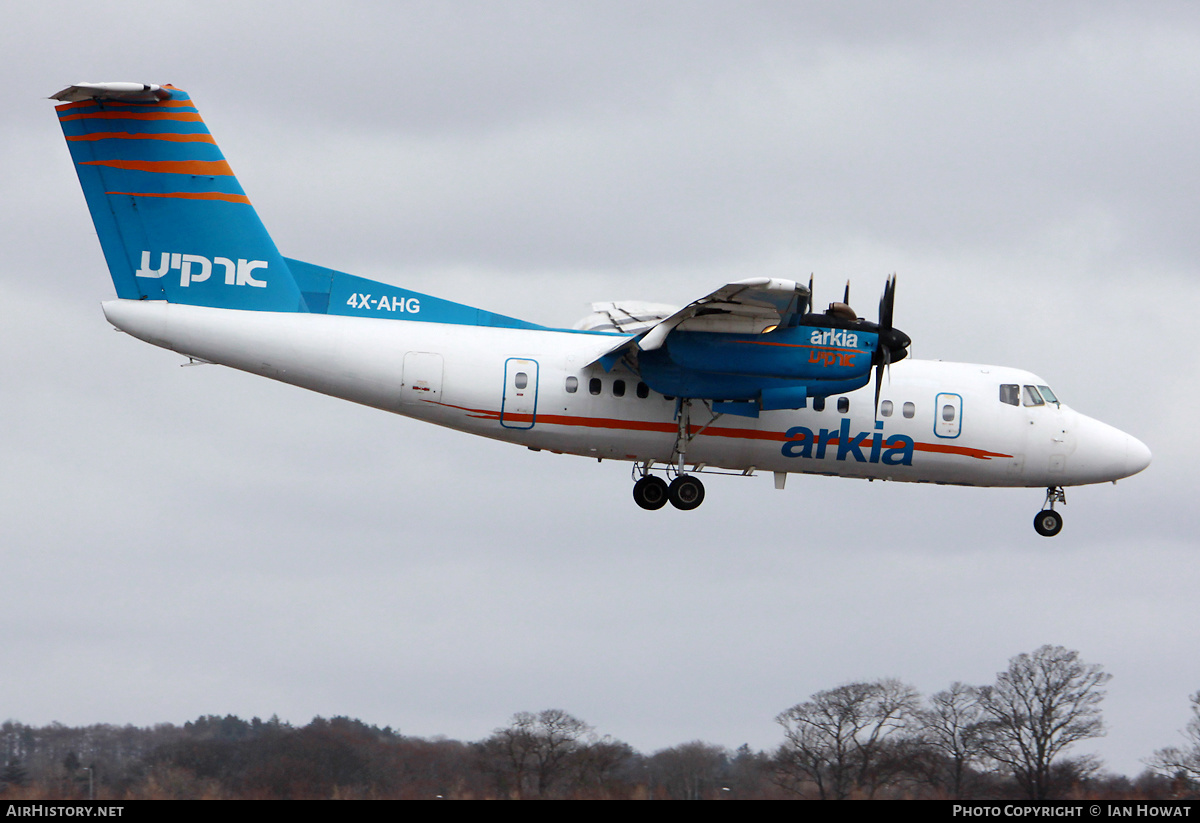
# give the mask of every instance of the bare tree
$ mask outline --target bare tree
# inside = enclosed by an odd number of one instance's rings
[[[560,709],[549,709],[536,714],[525,712],[514,714],[511,725],[496,730],[491,738],[484,744],[486,749],[498,755],[501,762],[511,775],[512,787],[522,799],[531,790],[534,797],[548,797],[563,776],[569,773],[572,757],[584,747],[593,733],[592,727]]]
[[[928,781],[956,799],[964,797],[972,771],[970,766],[979,760],[983,752],[980,730],[983,715],[979,700],[979,689],[956,681],[946,690],[934,694],[929,701],[929,706],[920,713],[922,741],[936,760],[927,765]]]
[[[1200,784],[1200,691],[1190,697],[1192,717],[1182,733],[1186,741],[1186,746],[1161,749],[1148,761],[1148,765],[1156,772],[1166,777],[1180,780],[1193,790]]]
[[[893,678],[867,683],[853,683],[814,694],[808,702],[798,704],[779,715],[776,720],[784,729],[786,739],[778,754],[781,783],[788,789],[802,795],[808,794],[812,785],[821,799],[847,799],[854,790],[870,797],[900,769],[900,759],[888,756],[897,740],[910,730],[918,709],[918,695],[913,688]]]
[[[572,775],[576,796],[596,799],[628,797],[634,784],[640,777],[641,756],[628,744],[606,735],[600,738],[589,734],[589,739],[579,747],[571,759]]]
[[[996,684],[979,689],[979,705],[986,719],[982,727],[984,752],[1005,771],[1010,772],[1030,799],[1042,800],[1048,798],[1053,788],[1052,769],[1055,759],[1077,741],[1103,736],[1104,730],[1099,705],[1106,693],[1101,688],[1111,677],[1098,665],[1084,663],[1077,652],[1058,646],[1044,645],[1031,654],[1020,654],[1011,659],[1007,670],[998,674]]]
[[[647,759],[647,767],[652,786],[668,798],[676,800],[691,800],[714,799],[719,796],[728,776],[730,759],[727,748],[697,740],[658,751]]]

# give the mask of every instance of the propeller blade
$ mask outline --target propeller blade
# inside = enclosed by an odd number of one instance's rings
[[[844,291],[843,303],[850,306],[850,297],[849,299],[850,291],[850,282],[848,279]]]
[[[880,301],[879,316],[879,324],[882,329],[891,329],[893,321],[896,280],[895,275],[893,274],[888,277],[885,285],[885,289]]]
[[[884,369],[886,368],[890,371],[891,357],[889,349],[885,346],[880,351],[882,356],[880,361],[875,367],[875,393],[874,397],[875,415],[877,421]]]

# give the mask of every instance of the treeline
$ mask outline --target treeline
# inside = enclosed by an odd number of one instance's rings
[[[182,725],[68,727],[58,724],[37,728],[10,721],[0,726],[0,796],[6,799],[337,798],[461,799],[479,798],[745,799],[954,798],[968,799],[1069,798],[1159,799],[1200,797],[1200,693],[1192,697],[1192,720],[1184,731],[1186,745],[1159,750],[1147,761],[1149,769],[1134,779],[1104,773],[1098,758],[1073,751],[1074,745],[1103,733],[1100,705],[1109,676],[1062,647],[1047,646],[1014,658],[991,686],[957,684],[926,699],[897,679],[847,684],[815,694],[778,715],[784,742],[771,753],[693,741],[645,755],[559,709],[520,714],[478,742],[415,738],[349,718],[316,719],[301,728],[273,719],[206,716]]]

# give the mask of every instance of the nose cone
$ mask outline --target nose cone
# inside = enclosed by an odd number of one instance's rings
[[[1097,420],[1079,415],[1077,421],[1077,450],[1073,460],[1075,468],[1083,475],[1075,482],[1090,483],[1112,481],[1131,476],[1145,469],[1151,462],[1151,453],[1147,446],[1135,437]]]
[[[1125,433],[1126,444],[1125,449],[1125,477],[1130,476],[1140,472],[1149,466],[1152,456],[1148,447],[1138,439]]]

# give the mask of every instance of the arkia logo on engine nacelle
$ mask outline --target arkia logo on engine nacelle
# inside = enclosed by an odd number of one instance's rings
[[[268,282],[253,278],[252,272],[257,269],[266,269],[268,265],[267,261],[239,259],[235,264],[233,260],[223,257],[209,258],[199,255],[161,252],[158,269],[150,268],[151,252],[143,251],[141,255],[141,265],[134,275],[138,277],[155,279],[164,277],[170,270],[180,270],[180,285],[186,287],[193,283],[206,281],[210,278],[214,264],[224,266],[224,281],[226,285],[266,287]]]
[[[859,344],[858,333],[841,329],[814,329],[810,336],[810,341],[813,345],[838,346],[857,348]]]

